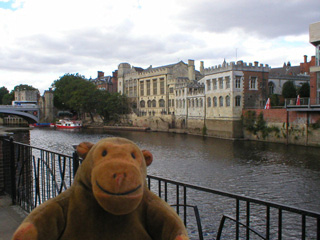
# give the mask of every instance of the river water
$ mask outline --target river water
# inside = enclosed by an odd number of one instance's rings
[[[66,154],[72,154],[73,150],[72,145],[76,145],[84,141],[95,143],[102,138],[113,136],[125,137],[135,142],[140,148],[149,150],[154,156],[153,163],[148,168],[148,174],[173,180],[243,195],[313,211],[320,212],[320,148],[298,146],[249,141],[234,141],[188,135],[156,132],[128,132],[124,131],[112,132],[99,129],[94,130],[90,129],[71,130],[39,129],[30,130],[30,145]],[[219,220],[212,221],[212,216],[204,218],[204,230],[207,230],[207,239],[213,239],[216,233],[211,230],[218,228]],[[208,201],[205,205],[218,204],[216,199]],[[286,239],[295,239],[289,232]],[[195,232],[191,239],[197,239]],[[207,211],[204,207],[201,212]]]
[[[73,151],[72,145],[87,141],[94,143],[100,139],[111,136],[118,136],[127,138],[135,142],[140,148],[149,150],[154,155],[154,161],[148,168],[148,174],[197,185],[221,190],[293,206],[309,210],[320,212],[320,148],[267,143],[251,141],[234,141],[180,134],[153,132],[128,132],[124,131],[114,132],[99,130],[78,130],[74,131],[47,129],[34,129],[29,132],[31,145],[71,155]]]

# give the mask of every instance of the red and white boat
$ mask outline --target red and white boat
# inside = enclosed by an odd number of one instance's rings
[[[55,124],[56,128],[67,129],[73,129],[80,128],[82,127],[82,123],[81,121],[69,120],[60,120]]]

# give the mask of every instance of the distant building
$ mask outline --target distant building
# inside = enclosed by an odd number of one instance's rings
[[[150,116],[175,115],[175,93],[174,91],[176,83],[183,81],[195,80],[200,78],[200,73],[194,69],[194,60],[189,60],[188,64],[181,61],[177,63],[159,67],[155,67],[150,66],[145,69],[138,67],[131,66],[129,63],[121,63],[118,67],[118,92],[127,95],[130,101],[133,111],[139,116]]]
[[[314,45],[316,51],[315,62],[314,66],[310,66],[310,103],[313,104],[320,104],[320,22],[310,24],[309,29],[309,39],[310,43]]]
[[[13,101],[23,101],[38,102],[39,94],[39,90],[19,90],[19,89],[14,92],[15,97],[14,98],[15,100]]]
[[[315,61],[315,57],[312,57],[310,62],[307,61],[307,57],[305,54],[304,58],[304,62],[302,64],[301,62],[299,66],[291,66],[291,62],[285,63],[284,62],[283,67],[275,68],[271,68],[270,70],[268,84],[268,89],[269,95],[274,94],[282,95],[282,92],[283,84],[288,81],[292,81],[297,88],[301,87],[304,83],[306,83],[310,84],[310,66],[312,66],[313,65]]]
[[[117,71],[114,71],[112,76],[105,76],[104,73],[105,72],[99,71],[98,72],[97,78],[93,79],[90,79],[89,81],[95,84],[98,89],[112,93],[118,92],[117,91]]]

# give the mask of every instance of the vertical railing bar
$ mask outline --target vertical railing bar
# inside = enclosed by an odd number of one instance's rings
[[[282,209],[279,208],[278,219],[278,240],[281,240],[282,238]]]
[[[168,202],[168,188],[167,184],[168,186],[167,181],[165,181],[165,187],[164,185],[165,189],[165,202]]]
[[[269,240],[270,238],[270,206],[267,206],[266,213],[266,239]]]
[[[151,178],[150,177],[146,178],[148,179],[148,188],[150,191],[151,185]]]
[[[318,218],[317,219],[317,240],[320,240],[320,217]]]
[[[239,229],[240,213],[240,200],[238,199],[236,199],[236,240],[240,239],[239,238]]]
[[[246,239],[249,240],[250,238],[250,228],[249,230],[250,224],[250,202],[248,201],[246,201],[247,208],[246,212],[247,210],[246,219]]]
[[[302,214],[302,232],[301,239],[304,240],[305,240],[306,234],[306,215]]]
[[[176,203],[177,207],[176,211],[179,216],[179,211],[180,213],[179,208],[179,186],[180,185],[176,184]]]
[[[187,190],[186,186],[183,186],[184,196],[184,223],[187,228]]]
[[[158,195],[161,199],[161,180],[158,180]]]

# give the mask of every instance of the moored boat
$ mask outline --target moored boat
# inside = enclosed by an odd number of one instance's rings
[[[81,121],[69,120],[60,120],[55,124],[56,128],[67,129],[73,129],[80,128],[82,127],[82,123]]]

